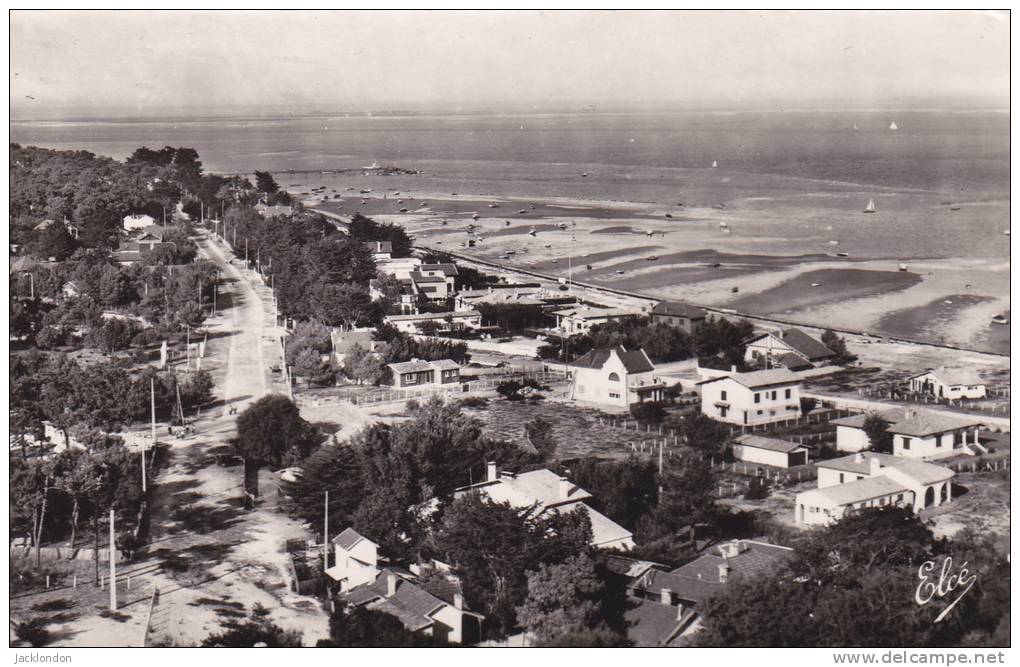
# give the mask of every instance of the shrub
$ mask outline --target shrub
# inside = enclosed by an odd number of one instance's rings
[[[51,634],[47,628],[48,622],[45,617],[32,617],[20,622],[14,623],[14,631],[18,638],[34,647],[41,647],[46,645],[50,641]]]
[[[661,402],[645,402],[643,403],[635,403],[630,406],[630,412],[633,418],[639,422],[657,424],[661,423],[664,418],[666,413]]]
[[[487,406],[488,402],[488,398],[477,396],[472,396],[461,399],[459,402],[462,407],[471,408],[483,408]]]
[[[744,495],[744,498],[748,500],[758,500],[766,498],[769,494],[769,484],[767,480],[760,477],[754,477],[751,481],[747,490]]]

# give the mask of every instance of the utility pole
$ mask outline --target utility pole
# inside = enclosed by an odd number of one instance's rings
[[[190,372],[190,326],[186,325],[186,337],[186,370]]]
[[[249,261],[248,250],[248,240],[249,239],[245,238],[245,261],[246,269]]]
[[[216,307],[217,287],[217,283],[214,283],[213,288],[213,305],[212,314],[215,318],[216,314]]]
[[[155,399],[154,388],[154,378],[150,378],[151,419],[151,434],[153,446],[155,449],[157,436],[156,433]],[[142,473],[143,485],[143,491],[145,491],[146,485],[145,456],[145,451],[143,446],[143,469]]]
[[[329,505],[329,493],[327,489],[325,492],[324,511],[324,530],[323,534],[324,538],[324,572],[328,567],[329,546],[328,529]]]
[[[109,552],[110,574],[109,588],[110,594],[110,611],[117,611],[116,573],[115,527],[115,511],[111,507],[109,518]]]

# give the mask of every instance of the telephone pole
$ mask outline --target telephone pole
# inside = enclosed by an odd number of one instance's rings
[[[116,571],[115,527],[115,511],[111,507],[109,519],[109,551],[110,573],[109,589],[110,593],[110,611],[117,611]]]
[[[324,539],[324,572],[328,567],[329,546],[328,529],[329,503],[329,492],[325,490],[324,513],[324,533],[323,531]]]

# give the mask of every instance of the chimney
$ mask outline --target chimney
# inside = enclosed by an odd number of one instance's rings
[[[454,593],[453,599],[453,603],[455,608],[460,610],[464,609],[464,602],[462,594],[458,593]]]
[[[683,615],[685,611],[684,603],[679,602],[677,606],[677,611],[676,620],[678,621],[682,620]]]
[[[565,499],[569,498],[570,493],[573,488],[573,484],[565,477],[559,477],[559,491],[561,499]]]
[[[497,481],[499,477],[499,472],[498,467],[496,462],[492,461],[487,462],[487,468],[486,481],[493,482]]]
[[[672,605],[672,593],[671,589],[667,588],[662,588],[660,591],[660,603],[664,605]]]
[[[737,367],[734,363],[732,366],[731,364],[731,373],[736,373],[738,372]]]
[[[872,476],[877,475],[882,467],[882,464],[879,457],[873,455],[869,459],[869,471]]]
[[[728,563],[721,563],[718,567],[718,575],[720,583],[727,583],[730,567]]]
[[[856,463],[860,463],[864,462],[864,456],[862,452],[857,452],[854,456],[854,462]]]
[[[387,597],[390,597],[394,596],[397,590],[397,586],[398,580],[397,575],[391,572],[387,574]]]

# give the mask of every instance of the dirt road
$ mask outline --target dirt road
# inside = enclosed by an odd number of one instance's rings
[[[239,411],[268,392],[286,393],[286,387],[269,372],[269,367],[280,363],[280,346],[271,296],[254,275],[230,263],[230,253],[212,239],[200,240],[201,253],[220,267],[223,278],[218,295],[219,314],[206,322],[209,338],[202,367],[212,373],[224,408],[208,411],[194,423],[195,434],[183,440],[172,439],[169,466],[158,478],[151,508],[151,542],[143,561],[123,567],[145,573],[134,579],[130,603],[119,610],[124,616],[112,617],[86,613],[69,622],[66,646],[141,646],[152,586],[158,586],[159,594],[150,633],[157,644],[196,645],[211,633],[219,631],[223,621],[245,616],[256,603],[270,610],[271,619],[283,627],[301,631],[308,646],[328,635],[328,618],[314,599],[291,593],[289,566],[283,543],[288,539],[306,539],[310,533],[301,525],[276,511],[276,475],[264,470],[261,475],[262,502],[255,511],[244,511],[241,496],[241,467],[216,465],[215,454],[228,451],[227,440],[235,435],[235,417],[229,410],[234,405]],[[159,431],[161,440],[168,436],[164,425]]]

